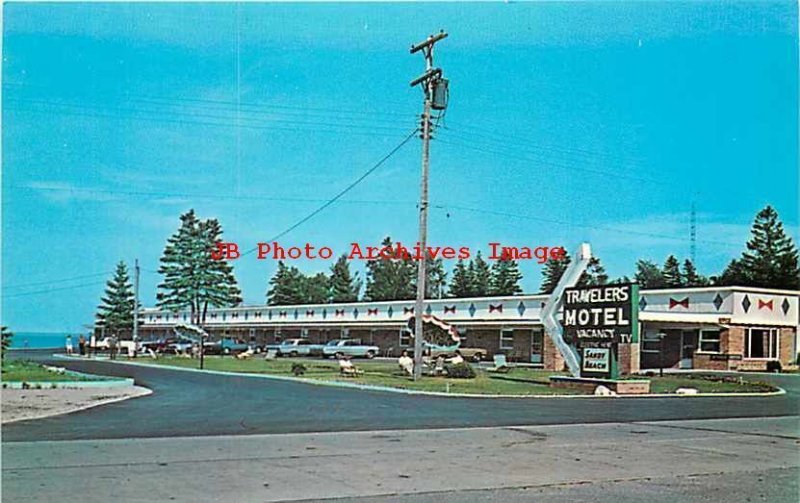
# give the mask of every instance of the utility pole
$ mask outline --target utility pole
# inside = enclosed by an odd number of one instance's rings
[[[138,339],[139,311],[139,287],[140,269],[138,259],[139,258],[135,259],[134,274],[134,302],[133,323],[133,327],[132,338],[134,342],[139,340]]]
[[[433,67],[433,51],[435,43],[447,37],[447,33],[441,31],[436,35],[431,35],[424,41],[411,47],[410,52],[412,54],[422,51],[425,58],[426,70],[424,74],[410,83],[412,87],[422,84],[424,96],[423,112],[421,117],[422,159],[422,164],[419,209],[419,245],[424,257],[418,261],[418,271],[416,289],[416,299],[414,313],[415,318],[414,337],[414,381],[421,379],[423,343],[423,318],[426,276],[427,238],[429,156],[431,130],[431,109],[444,110],[446,106],[448,81],[443,79],[441,69]]]

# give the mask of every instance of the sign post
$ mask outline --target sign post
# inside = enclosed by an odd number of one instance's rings
[[[578,350],[581,360],[580,371],[581,377],[595,377],[615,379],[619,377],[619,344],[638,343],[638,285],[630,283],[569,288],[564,291],[563,314],[564,337],[567,342]]]

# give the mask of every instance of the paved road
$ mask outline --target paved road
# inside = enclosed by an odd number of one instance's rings
[[[167,438],[3,443],[2,487],[4,501],[77,503],[174,501],[178,502],[219,501],[251,502],[336,499],[355,502],[400,501],[410,503],[484,501],[527,501],[658,502],[759,501],[795,503],[799,500],[798,417],[767,418],[462,429]]]
[[[787,389],[787,395],[768,397],[577,399],[474,399],[413,396],[381,392],[370,392],[240,376],[222,376],[159,368],[150,368],[97,361],[57,362],[72,369],[107,375],[133,377],[137,384],[153,389],[152,395],[62,416],[7,425],[3,429],[3,441],[97,439],[259,434],[487,426],[531,425],[777,416],[797,416],[800,412],[800,378],[796,376],[776,376],[767,378]]]

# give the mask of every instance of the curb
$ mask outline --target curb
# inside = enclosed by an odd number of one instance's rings
[[[6,389],[23,389],[23,384],[27,384],[30,389],[104,389],[131,386],[134,386],[134,379],[130,378],[107,377],[94,374],[89,374],[71,370],[65,369],[64,374],[77,377],[88,378],[88,380],[76,381],[3,381],[2,386]]]
[[[544,398],[567,399],[665,398],[724,397],[765,397],[782,395],[786,393],[784,389],[777,387],[776,391],[767,392],[717,393],[700,393],[692,395],[683,395],[664,393],[658,394],[636,395],[599,396],[591,395],[559,395],[555,394],[517,395],[461,393],[453,393],[413,390],[375,385],[336,381],[327,381],[314,379],[264,374],[258,374],[201,369],[125,361],[113,360],[103,360],[114,363],[154,368],[164,368],[174,370],[226,376],[258,378],[294,382],[312,385],[337,387],[369,391],[374,391],[404,394],[453,398],[514,399],[540,399]],[[72,357],[54,355],[52,356],[64,359],[83,360]]]

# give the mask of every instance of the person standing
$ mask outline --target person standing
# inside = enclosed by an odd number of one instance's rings
[[[112,335],[108,340],[109,348],[110,359],[113,360],[115,359],[117,350],[117,340],[116,336]]]
[[[71,335],[67,335],[66,340],[65,347],[67,356],[68,355],[72,355],[73,353],[73,346],[72,339]]]
[[[86,339],[85,337],[82,333],[79,337],[79,343],[78,341],[79,349],[79,355],[81,356],[85,356],[86,352]]]

